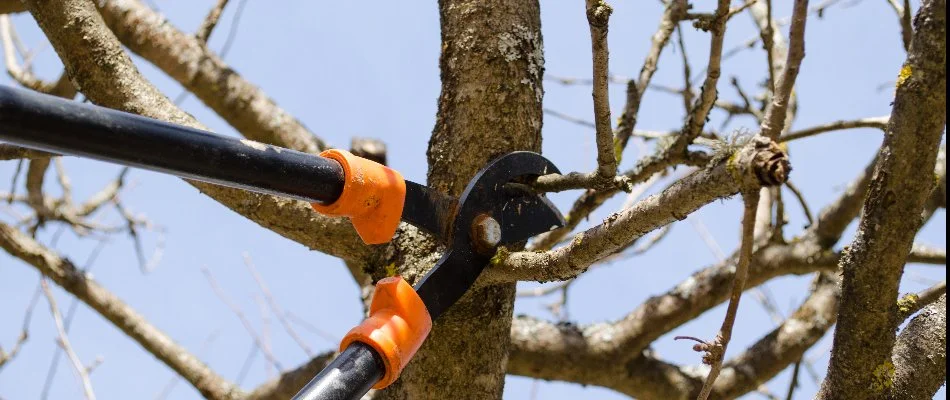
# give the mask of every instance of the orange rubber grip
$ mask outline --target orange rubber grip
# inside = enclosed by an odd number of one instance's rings
[[[399,225],[405,201],[406,187],[404,179],[398,172],[376,162],[356,156],[344,150],[332,149],[322,152],[320,156],[332,159],[340,163],[343,167],[345,184],[341,195],[334,203],[327,205],[316,203],[310,204],[314,210],[326,215],[349,217],[361,239],[368,244],[379,244],[389,242]]]
[[[393,383],[399,376],[402,370],[421,346],[431,329],[432,321],[425,305],[413,288],[402,277],[390,277],[379,280],[371,304],[369,317],[356,327],[350,330],[341,342],[341,351],[355,341],[364,343],[372,347],[383,360],[385,369],[384,377],[372,388],[381,389]]]

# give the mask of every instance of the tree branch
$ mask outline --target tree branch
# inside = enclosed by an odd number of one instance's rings
[[[815,224],[814,229],[810,230],[820,244],[826,247],[830,247],[839,241],[845,230],[860,213],[864,203],[878,158],[876,156],[866,167],[848,186],[842,194],[833,202],[821,210]]]
[[[946,380],[946,329],[947,325],[946,308],[946,296],[944,292],[937,301],[927,307],[909,323],[897,338],[892,358],[893,366],[892,384],[889,391],[890,398],[910,400],[930,400]]]
[[[726,23],[729,19],[730,1],[726,0],[719,0],[715,13],[708,22],[701,20],[694,21],[694,27],[709,31],[711,35],[708,65],[706,69],[706,78],[701,88],[700,94],[693,106],[681,136],[670,149],[674,152],[683,152],[687,145],[701,133],[702,129],[718,95],[717,84],[721,74],[721,64],[723,43],[726,27]]]
[[[5,224],[0,223],[0,245],[7,253],[28,263],[44,275],[88,305],[148,351],[179,374],[208,399],[234,399],[240,397],[240,391],[226,380],[217,374],[160,330],[149,323],[139,314],[113,294],[80,271],[68,260],[61,257],[19,231]]]
[[[619,188],[599,190],[588,190],[575,201],[565,218],[566,223],[564,227],[537,236],[529,247],[530,250],[548,250],[556,245],[595,210],[621,190]],[[645,163],[623,174],[623,176],[618,178],[618,186],[623,186],[632,190],[635,185],[648,181],[652,176],[666,168],[679,164],[696,167],[706,166],[711,158],[703,152],[690,152],[684,157],[670,157],[664,160],[658,160],[662,155],[662,149],[656,154],[650,157],[657,162]],[[544,187],[536,182],[534,188],[543,191]]]
[[[0,14],[10,14],[22,12],[26,12],[27,8],[25,4],[20,0],[0,0]]]
[[[279,400],[288,399],[292,397],[331,361],[336,356],[336,352],[327,352],[312,358],[307,362],[297,368],[283,373],[278,377],[259,386],[247,395],[243,400]]]
[[[796,140],[828,132],[847,129],[868,128],[875,128],[885,130],[887,126],[889,117],[887,116],[882,116],[855,120],[841,120],[797,131],[790,132],[781,136],[777,141],[786,142]]]
[[[946,265],[946,250],[918,243],[915,243],[910,251],[907,262],[910,262],[939,265]]]
[[[607,324],[597,324],[585,327],[569,326],[558,326],[564,336],[563,354],[571,354],[581,351],[604,357],[638,354],[657,338],[728,299],[730,294],[730,284],[734,279],[737,259],[733,258],[699,271],[665,293],[652,297],[618,321]],[[778,276],[793,274],[801,275],[818,271],[835,271],[840,255],[820,248],[813,243],[804,241],[788,245],[772,244],[757,249],[753,254],[746,286],[752,288]],[[576,340],[567,338],[576,336]]]
[[[839,292],[837,279],[834,272],[821,272],[816,278],[809,296],[794,313],[778,327],[741,353],[724,363],[719,379],[714,387],[714,396],[725,398],[735,398],[755,389],[759,384],[774,377],[789,365],[801,359],[805,352],[821,339],[835,323]]]
[[[195,38],[201,42],[206,44],[213,30],[216,26],[224,9],[229,1],[227,0],[218,0],[215,6],[211,9],[199,28],[198,29],[195,34]]]
[[[0,143],[0,161],[3,161],[19,159],[25,159],[29,160],[41,158],[46,158],[54,156],[54,154],[3,143]]]
[[[318,152],[326,148],[326,144],[304,127],[302,123],[281,108],[259,88],[247,81],[204,45],[200,40],[177,29],[160,15],[137,0],[112,0],[103,2],[96,2],[105,22],[123,44],[162,70],[194,94],[244,136],[253,140],[311,153]]]
[[[602,0],[586,0],[587,16],[590,31],[593,60],[593,87],[592,92],[596,133],[597,155],[597,164],[596,175],[599,180],[605,181],[613,178],[617,172],[617,160],[615,156],[608,88],[608,68],[609,54],[607,38],[609,17],[614,10]]]
[[[685,15],[687,8],[687,0],[674,0],[669,2],[660,20],[658,29],[651,38],[651,46],[641,68],[640,73],[636,81],[631,80],[627,83],[626,100],[615,134],[617,150],[615,157],[618,161],[622,159],[622,153],[635,129],[637,123],[638,113],[643,96],[649,86],[658,64],[662,52],[668,43],[676,27]]]
[[[503,248],[496,254],[485,280],[498,281],[533,280],[542,281],[568,279],[582,272],[594,262],[612,254],[630,242],[653,230],[685,217],[702,206],[717,199],[733,195],[743,189],[781,183],[786,180],[790,167],[784,154],[774,142],[759,137],[753,139],[725,161],[720,161],[679,181],[660,193],[643,200],[633,207],[614,214],[607,218],[604,223],[576,235],[569,245],[547,252],[524,252],[508,253]]]
[[[48,301],[50,308],[58,334],[58,342],[69,359],[82,384],[84,396],[88,400],[95,400],[96,398],[87,370],[73,349],[71,345],[64,327],[63,320],[54,296],[46,280],[42,278],[41,283],[42,289]]]
[[[86,96],[96,104],[161,120],[200,129],[207,129],[192,117],[178,108],[141,76],[112,33],[107,29],[98,13],[87,0],[69,0],[65,2],[54,2],[47,0],[30,1],[32,13],[64,63],[68,73],[76,82]],[[319,215],[305,202],[295,201],[197,182],[188,182],[227,207],[266,228],[315,250],[346,259],[368,259],[375,256],[375,250],[362,243],[349,221],[343,218],[330,218]],[[268,106],[262,109],[241,109],[237,114],[256,121],[260,118],[270,123],[285,121],[281,113]],[[229,99],[231,106],[271,103],[249,102],[251,98],[235,97],[224,89],[229,85],[215,85],[218,99]],[[251,124],[245,127],[251,131],[275,137],[287,127],[280,123],[276,125]],[[283,146],[306,150],[308,146],[289,139],[293,136],[299,140],[302,136],[293,133],[287,140],[274,140]],[[142,32],[158,20],[145,18],[131,31]],[[111,9],[131,3],[127,1],[102,2]],[[255,113],[255,111],[274,111],[265,115]]]
[[[921,213],[935,183],[932,178],[937,154],[946,120],[946,4],[945,0],[924,1],[916,20],[917,27],[908,57],[897,83],[897,91],[886,137],[865,204],[865,215],[859,226],[857,235],[842,263],[844,274],[841,305],[828,374],[818,395],[818,399],[865,399],[881,397],[887,381],[880,378],[886,375],[895,339],[894,327],[899,315],[897,300],[898,287],[904,264],[921,223]]]
[[[946,293],[946,281],[943,281],[919,293],[905,295],[898,301],[898,305],[900,313],[899,323],[903,323],[906,319],[919,311],[925,307],[933,303]],[[900,328],[895,326],[895,329]]]
[[[789,104],[796,79],[799,72],[801,63],[805,55],[804,34],[808,11],[808,0],[796,0],[794,4],[787,57],[781,76],[775,86],[771,101],[760,128],[762,135],[776,140],[785,129],[787,122],[786,118]]]
[[[270,351],[265,339],[258,334],[251,323],[240,308],[232,301],[217,283],[209,269],[202,267],[202,272],[205,276],[211,287],[213,292],[235,315],[239,320],[261,353],[263,353],[269,364],[280,370],[284,369],[281,364],[274,354]]]
[[[70,99],[76,96],[77,91],[65,72],[54,82],[49,82],[43,81],[34,76],[30,70],[24,68],[17,62],[16,58],[15,47],[13,43],[13,26],[8,15],[0,15],[0,38],[2,42],[7,71],[11,78],[23,86],[42,93],[55,95],[61,97]]]
[[[302,338],[297,334],[296,330],[292,327],[287,319],[286,314],[279,305],[273,295],[269,288],[257,270],[252,260],[249,255],[245,253],[243,257],[245,265],[248,269],[262,293],[269,307],[290,337],[297,343],[308,357],[313,357],[314,355],[312,351]]]
[[[752,258],[754,241],[754,232],[758,201],[758,188],[744,193],[743,194],[744,209],[742,221],[742,232],[738,263],[732,286],[730,298],[725,317],[719,332],[712,343],[701,343],[694,347],[695,350],[704,352],[703,363],[711,366],[697,400],[707,400],[721,371],[723,358],[727,349],[731,337],[737,314],[739,303],[749,275],[749,267]]]
[[[903,46],[905,51],[909,51],[913,34],[911,6],[909,0],[887,0],[897,15],[901,29],[901,37]]]

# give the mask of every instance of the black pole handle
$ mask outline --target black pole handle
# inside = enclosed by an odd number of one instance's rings
[[[373,348],[360,342],[353,342],[326,367],[294,396],[292,400],[359,400],[382,378],[385,372],[382,360]]]
[[[344,184],[343,170],[338,162],[326,158],[269,145],[224,136],[89,104],[84,104],[23,89],[0,86],[0,140],[27,147],[59,154],[81,156],[175,175],[181,177],[311,202],[332,203],[341,195]]]
[[[343,169],[339,163],[330,159],[269,145],[229,137],[89,104],[84,104],[28,90],[0,86],[0,140],[26,147],[64,155],[74,155],[171,174],[181,177],[311,202],[333,203],[342,193],[344,182]],[[383,361],[372,347],[355,341],[349,346],[295,396],[294,400],[358,400],[386,374]]]

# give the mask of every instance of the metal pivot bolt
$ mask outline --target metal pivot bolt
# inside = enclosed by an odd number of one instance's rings
[[[476,250],[481,253],[492,253],[501,240],[501,228],[499,223],[493,218],[486,214],[480,214],[473,220],[472,231],[472,238],[473,244]]]

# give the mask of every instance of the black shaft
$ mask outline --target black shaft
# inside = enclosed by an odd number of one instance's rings
[[[358,400],[372,388],[383,376],[385,371],[382,361],[373,349],[367,345],[359,342],[355,342],[350,345],[293,397],[293,400]]]
[[[237,139],[97,106],[72,101],[27,90],[0,86],[0,140],[27,147],[59,154],[80,156],[172,174],[181,177],[312,202],[332,203],[339,197],[344,184],[342,167],[334,160],[246,140]]]

